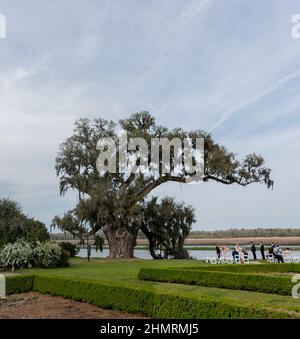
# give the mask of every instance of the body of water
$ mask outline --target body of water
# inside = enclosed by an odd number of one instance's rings
[[[189,254],[195,259],[200,260],[204,260],[208,257],[216,257],[216,252],[213,250],[188,250]],[[135,257],[141,259],[152,259],[152,258],[148,250],[142,249],[137,249],[134,253]],[[102,252],[97,252],[93,249],[92,248],[91,257],[94,258],[103,258],[108,257],[109,253],[109,251],[106,247]],[[87,257],[87,250],[85,249],[80,249],[79,253],[78,254],[79,257]],[[292,255],[299,256],[300,256],[300,251],[292,251]],[[258,260],[259,259],[261,259],[260,252],[261,251],[256,252]],[[249,250],[249,255],[250,261],[252,258],[252,254]]]

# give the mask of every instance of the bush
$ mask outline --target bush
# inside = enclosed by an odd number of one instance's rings
[[[189,297],[172,294],[166,294],[153,291],[109,285],[101,282],[76,280],[63,277],[49,277],[41,275],[36,275],[34,281],[34,290],[43,293],[47,293],[93,304],[105,308],[114,309],[127,312],[140,313],[154,318],[177,319],[206,319],[211,318],[215,319],[236,318],[291,318],[300,317],[297,314],[288,312],[271,310],[265,307],[257,307],[254,305],[243,305],[219,298],[207,297]]]
[[[7,295],[32,291],[33,287],[34,277],[33,275],[17,275],[15,276],[10,276],[6,277],[6,293]]]
[[[0,264],[2,267],[11,269],[13,271],[16,269],[30,267],[33,260],[33,256],[34,254],[30,244],[22,239],[18,239],[14,244],[8,243],[0,252]]]
[[[241,290],[258,291],[256,292],[272,293],[282,295],[291,295],[292,288],[294,285],[291,281],[290,277],[273,276],[269,275],[247,274],[239,273],[206,271],[179,269],[142,269],[139,273],[139,278],[145,280],[196,285],[202,286]]]
[[[28,218],[27,216],[23,214],[21,207],[18,203],[9,199],[0,199],[0,249],[7,244],[16,242],[19,238],[23,238],[30,243],[34,243],[38,241],[42,242],[49,239],[49,234],[45,225],[41,222],[32,218]]]
[[[212,271],[228,272],[245,273],[300,273],[300,264],[292,263],[276,264],[278,263],[272,263],[268,264],[260,264],[238,265],[213,265],[205,266],[185,267],[178,268],[181,269],[191,270]]]
[[[7,295],[11,294],[33,290],[42,293],[47,293],[93,304],[103,308],[114,309],[127,312],[139,313],[154,318],[177,319],[220,319],[239,318],[243,319],[248,318],[262,319],[275,318],[299,318],[300,315],[294,312],[276,310],[261,306],[258,307],[250,304],[243,305],[226,299],[210,297],[190,297],[168,293],[168,294],[157,291],[151,291],[142,289],[128,288],[116,285],[113,286],[102,282],[84,280],[75,280],[71,278],[59,277],[50,277],[40,274],[36,275],[23,275],[7,277]]]
[[[65,267],[69,266],[69,262],[70,252],[67,251],[63,249],[61,249],[61,253],[59,263],[58,261],[58,266],[56,267]]]
[[[79,248],[77,245],[67,242],[62,242],[58,244],[60,245],[60,247],[64,250],[69,252],[70,256],[71,257],[75,257],[78,253],[80,249]]]
[[[38,244],[34,249],[34,260],[35,264],[37,267],[46,268],[53,268],[65,266],[69,263],[68,262],[69,253],[61,249],[61,247],[54,243],[48,242],[46,243]]]

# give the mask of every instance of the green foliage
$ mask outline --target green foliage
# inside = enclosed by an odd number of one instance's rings
[[[234,265],[211,265],[205,266],[185,267],[184,269],[212,271],[228,272],[245,273],[300,273],[300,264],[294,263],[288,263],[282,264],[270,263],[268,264],[264,264]]]
[[[57,264],[57,267],[65,267],[69,266],[69,264],[70,252],[66,250],[62,249],[61,250],[60,258]]]
[[[75,257],[78,253],[80,249],[79,249],[78,245],[70,243],[71,242],[60,242],[59,245],[62,249],[68,252],[69,252],[69,256],[71,257]]]
[[[76,210],[72,210],[74,211],[69,211],[65,213],[63,217],[55,216],[52,222],[51,227],[53,228],[57,228],[63,232],[71,234],[74,238],[78,238],[82,241],[86,235],[87,231],[80,220],[79,219],[76,213]]]
[[[26,241],[33,244],[39,242],[45,242],[49,240],[50,238],[49,233],[47,229],[43,223],[32,218],[26,218],[24,222],[24,225],[26,230],[25,235],[24,237]]]
[[[24,236],[23,223],[24,219],[22,213],[21,208],[19,204],[9,199],[0,199],[0,248],[7,243],[16,241],[20,237]]]
[[[168,197],[164,198],[159,204],[157,196],[145,202],[143,208],[143,221],[141,229],[149,240],[150,253],[154,259],[158,259],[158,257],[154,250],[159,248],[163,250],[166,256],[170,255],[177,259],[185,259],[189,258],[189,254],[184,248],[184,242],[191,230],[193,224],[196,220],[194,210],[191,206],[187,206],[183,203],[176,202],[173,198]]]
[[[67,281],[81,281],[85,283],[81,287],[81,296],[83,301],[89,292],[89,285],[85,284],[90,282],[106,286],[117,288],[118,287],[129,289],[143,293],[141,297],[145,297],[148,305],[143,305],[141,300],[135,309],[134,307],[135,299],[132,306],[129,298],[128,312],[135,312],[140,313],[139,307],[146,307],[150,309],[149,313],[144,314],[154,318],[163,317],[167,317],[175,314],[175,308],[178,307],[178,313],[180,313],[180,304],[184,300],[206,300],[213,304],[211,311],[199,313],[195,308],[195,304],[192,302],[190,311],[186,305],[182,310],[183,314],[189,313],[191,318],[200,315],[204,318],[214,318],[214,311],[217,317],[231,317],[226,304],[235,305],[239,309],[243,309],[243,313],[238,316],[248,318],[259,317],[257,318],[264,318],[264,313],[267,309],[271,312],[265,317],[275,317],[278,312],[283,313],[277,318],[287,316],[295,318],[300,316],[300,307],[299,300],[294,299],[290,296],[285,296],[273,294],[236,290],[216,288],[209,288],[201,286],[166,283],[155,282],[140,280],[137,277],[141,268],[163,268],[172,267],[177,268],[181,266],[187,267],[202,266],[206,266],[197,261],[189,260],[162,260],[158,261],[150,260],[126,261],[122,260],[118,261],[109,261],[101,259],[94,259],[88,263],[86,259],[73,258],[71,267],[47,270],[43,269],[30,269],[26,273],[47,277],[60,278],[66,278],[65,289],[69,288]],[[160,300],[164,300],[164,305],[170,309],[165,309],[156,304],[151,304],[153,297],[158,292]],[[107,302],[108,307],[118,309],[116,305],[118,298],[113,294],[111,303]],[[109,293],[110,289],[103,290],[104,295],[99,294],[99,299],[110,299]],[[179,298],[180,302],[177,302],[172,300]],[[145,295],[150,296],[148,301]],[[53,289],[52,294],[57,293]],[[123,309],[126,311],[126,303]],[[235,310],[232,315],[234,318]],[[246,307],[248,314],[245,312]]]
[[[6,279],[6,294],[8,295],[32,291],[33,287],[34,277],[33,275],[16,275],[14,276],[7,276]]]
[[[66,140],[60,147],[55,166],[60,183],[60,191],[62,195],[70,189],[78,191],[79,202],[75,209],[66,214],[63,219],[57,218],[53,222],[61,229],[70,231],[70,225],[76,229],[86,223],[94,234],[102,229],[109,241],[111,257],[131,257],[137,234],[141,227],[141,205],[151,191],[167,182],[187,183],[195,175],[184,171],[178,175],[173,172],[178,154],[171,153],[170,173],[163,173],[162,159],[158,167],[159,173],[148,171],[148,173],[107,173],[101,176],[96,166],[99,153],[106,151],[97,149],[98,140],[109,137],[117,139],[119,128],[126,130],[129,139],[137,137],[147,140],[149,155],[151,150],[151,138],[166,138],[170,140],[177,138],[183,140],[188,135],[195,142],[195,138],[204,138],[205,148],[204,156],[205,164],[204,182],[213,181],[228,185],[235,184],[246,186],[253,183],[261,183],[270,188],[274,185],[270,175],[271,170],[264,166],[264,160],[261,156],[254,154],[247,155],[243,161],[238,161],[233,153],[214,141],[211,135],[200,130],[185,131],[181,128],[170,129],[157,124],[155,118],[145,111],[134,114],[118,123],[101,119],[81,119],[76,121],[73,135]],[[116,148],[110,155],[113,159],[119,157],[119,152]],[[124,239],[117,241],[117,230],[124,234]],[[148,156],[148,164],[150,165],[152,157]],[[177,251],[171,246],[175,256]],[[64,221],[69,221],[68,226]],[[135,151],[131,150],[131,156]]]
[[[105,242],[104,238],[102,237],[98,234],[97,235],[96,233],[95,238],[94,244],[96,252],[101,251],[99,252],[103,252],[103,250]]]
[[[9,199],[0,199],[0,248],[9,243],[14,243],[17,239],[22,238],[26,239],[29,242],[45,241],[49,239],[49,235],[47,230],[44,224],[34,219],[28,217],[23,214],[20,205],[16,202]]]
[[[245,290],[283,295],[291,295],[292,288],[294,285],[291,281],[291,277],[266,275],[250,274],[226,272],[197,270],[189,269],[142,269],[139,274],[139,278],[145,280],[165,282],[193,285],[241,290]]]
[[[29,267],[33,261],[34,253],[32,248],[30,244],[22,239],[20,239],[13,243],[14,244],[9,243],[5,245],[3,249],[0,252],[0,266],[11,269],[13,271],[16,269]]]
[[[78,280],[61,277],[51,277],[38,274],[34,280],[34,290],[43,293],[47,293],[89,303],[101,307],[123,311],[143,314],[154,318],[179,319],[195,319],[220,318],[224,319],[229,318],[282,318],[295,317],[295,314],[273,310],[264,307],[256,308],[252,305],[239,305],[233,302],[212,298],[195,298],[171,294],[166,294],[155,291],[151,291],[140,289],[123,287],[122,285],[114,286],[100,282],[83,280]]]

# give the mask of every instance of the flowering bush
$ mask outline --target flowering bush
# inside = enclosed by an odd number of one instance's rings
[[[37,244],[37,245],[34,249],[34,262],[37,267],[48,268],[53,268],[57,267],[62,266],[62,262],[61,261],[63,255],[64,257],[64,254],[60,246],[54,243],[48,242],[44,243]]]
[[[3,248],[0,252],[0,265],[5,268],[9,268],[13,271],[19,268],[25,268],[30,267],[33,260],[34,253],[31,245],[22,239],[20,239],[13,243],[14,244],[9,243],[3,247]]]
[[[67,266],[68,264],[68,259],[70,255],[67,251],[63,250],[60,246],[54,243],[49,242],[36,244],[34,247],[24,240],[19,238],[14,244],[9,243],[3,247],[3,248],[0,252],[0,266],[5,268],[14,271],[15,269],[32,267],[32,266],[44,268],[51,268]]]

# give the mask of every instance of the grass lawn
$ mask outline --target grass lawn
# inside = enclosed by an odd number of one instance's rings
[[[70,278],[74,278],[74,280],[94,280],[108,283],[112,286],[133,287],[133,288],[159,292],[162,293],[198,297],[211,297],[234,301],[234,303],[261,306],[278,310],[283,310],[287,312],[294,312],[295,316],[300,316],[300,300],[294,299],[290,296],[282,296],[271,294],[215,288],[156,282],[139,280],[137,276],[141,268],[185,267],[208,266],[193,260],[163,260],[159,261],[145,260],[121,260],[93,259],[89,262],[85,259],[76,258],[71,260],[71,266],[67,268],[53,269],[39,269],[23,270],[22,273],[31,273],[36,274],[41,273],[48,276],[56,276]]]

